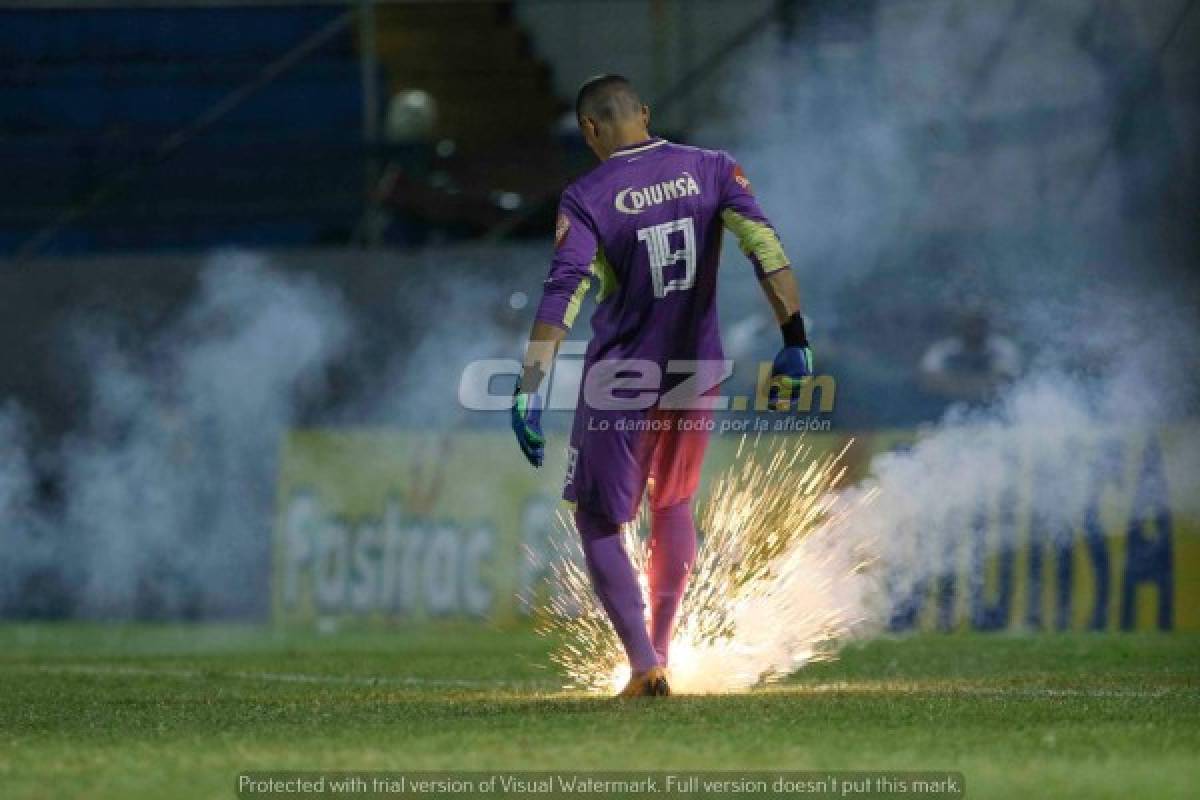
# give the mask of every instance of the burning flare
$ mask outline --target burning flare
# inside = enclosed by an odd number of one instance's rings
[[[865,569],[869,559],[863,541],[841,536],[853,511],[872,499],[873,493],[857,493],[850,501],[833,491],[845,472],[842,460],[846,450],[815,458],[810,448],[792,437],[780,437],[760,446],[760,437],[742,438],[734,462],[717,480],[699,512],[698,527],[702,540],[672,639],[670,673],[673,691],[691,693],[731,691],[777,680],[807,663],[834,657],[839,642],[865,619],[869,582]],[[568,687],[607,694],[619,688],[629,676],[624,651],[592,589],[571,515],[559,514],[559,521],[569,534],[557,540],[558,558],[552,567],[552,590],[539,621],[539,631],[559,642],[551,658],[566,674]],[[623,529],[626,546],[646,593],[647,533],[644,513]]]

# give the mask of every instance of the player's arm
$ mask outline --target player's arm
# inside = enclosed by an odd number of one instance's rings
[[[773,311],[778,324],[783,326],[795,315],[800,314],[800,299],[798,285],[791,269],[780,269],[763,276],[759,279],[760,285]]]
[[[597,239],[585,212],[569,193],[564,193],[557,222],[555,253],[531,331],[520,376],[515,386],[511,417],[513,429],[522,452],[534,467],[540,467],[544,459],[545,437],[539,425],[544,396],[541,391],[545,376],[549,373],[560,344],[573,324],[590,285],[593,263],[597,249]]]
[[[770,402],[771,408],[787,408],[802,382],[813,374],[813,357],[808,342],[800,307],[799,289],[786,254],[775,230],[760,208],[740,167],[728,156],[722,155],[718,165],[722,221],[738,240],[740,247],[752,263],[761,287],[781,329],[783,346],[774,359],[771,378]]]
[[[534,394],[539,392],[544,378],[549,372],[561,343],[568,332],[566,328],[536,319],[532,327],[523,362],[519,383],[523,391]]]
[[[511,413],[511,423],[520,449],[532,466],[539,467],[543,464],[545,439],[540,423],[543,396],[540,392],[544,378],[548,373],[561,343],[568,331],[564,328],[539,320],[534,320],[520,375],[515,385]]]

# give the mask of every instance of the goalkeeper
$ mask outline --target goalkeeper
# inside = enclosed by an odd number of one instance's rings
[[[561,196],[553,258],[514,395],[512,422],[520,449],[535,468],[542,465],[545,442],[540,425],[542,381],[591,284],[598,283],[598,298],[569,447],[564,498],[573,504],[587,566],[596,592],[630,659],[631,677],[621,696],[669,695],[666,669],[675,618],[697,550],[692,507],[708,440],[714,388],[726,375],[717,321],[716,288],[722,229],[731,230],[750,262],[780,325],[784,345],[773,362],[771,407],[784,405],[813,368],[794,278],[776,232],[762,213],[739,166],[726,153],[675,144],[648,133],[649,112],[627,79],[609,74],[587,81],[577,93],[576,117],[586,142],[602,163],[569,186]],[[649,564],[650,624],[646,627],[644,599],[620,535],[621,526],[634,518],[645,490],[652,515]],[[650,403],[645,400],[647,387],[662,391]]]

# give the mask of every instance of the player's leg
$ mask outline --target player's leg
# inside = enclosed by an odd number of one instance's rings
[[[691,500],[686,500],[668,508],[652,510],[652,535],[648,568],[651,600],[651,641],[660,663],[667,666],[669,659],[669,646],[673,634],[676,616],[684,594],[697,549],[697,538],[692,516]]]
[[[575,515],[586,563],[595,591],[627,653],[632,671],[635,675],[647,672],[658,665],[658,659],[649,637],[645,622],[645,605],[636,574],[623,543],[620,525],[578,506]]]
[[[651,536],[648,569],[651,609],[651,641],[661,664],[666,665],[677,615],[697,553],[697,535],[693,516],[692,499],[698,487],[708,440],[708,431],[704,423],[710,418],[707,411],[662,412],[671,426],[659,435],[652,463],[650,494],[651,518]]]
[[[589,410],[577,414],[573,431],[564,498],[576,504],[575,518],[593,587],[628,656],[632,673],[631,686],[639,687],[649,675],[653,680],[634,694],[665,693],[665,681],[660,692],[655,674],[658,667],[657,656],[651,644],[645,620],[645,603],[637,575],[622,541],[621,524],[634,518],[644,488],[649,460],[642,457],[645,446],[639,434],[626,427],[618,428],[615,423],[621,413]]]

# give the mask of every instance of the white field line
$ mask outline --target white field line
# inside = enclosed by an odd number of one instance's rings
[[[166,667],[143,667],[107,664],[67,664],[48,665],[2,664],[1,669],[39,674],[75,674],[120,677],[162,677],[186,680],[231,678],[252,681],[322,685],[343,685],[372,687],[395,686],[479,689],[541,689],[560,688],[557,683],[536,681],[439,679],[414,676],[360,676],[266,671],[262,672],[194,669]]]
[[[941,685],[928,683],[896,681],[869,681],[865,682],[840,682],[808,685],[800,684],[771,686],[771,690],[788,693],[803,694],[834,694],[838,693],[859,694],[923,694],[949,696],[955,695],[1027,698],[1122,698],[1149,699],[1197,691],[1196,687],[1112,688],[1073,688],[1034,686],[1011,686],[1001,687],[970,685]]]
[[[560,691],[563,687],[555,681],[472,680],[423,678],[416,676],[361,676],[302,673],[207,670],[165,667],[140,667],[126,665],[65,663],[52,665],[0,664],[3,670],[42,674],[75,674],[120,677],[163,677],[190,680],[232,678],[241,680],[298,684],[379,687],[393,686],[470,689],[521,689],[533,691]],[[1197,691],[1196,687],[1108,688],[1082,689],[1035,686],[994,687],[969,685],[943,685],[915,682],[868,681],[815,684],[772,685],[766,691],[793,694],[898,694],[948,696],[958,695],[1008,698],[1075,698],[1094,699],[1117,698],[1150,699]]]

